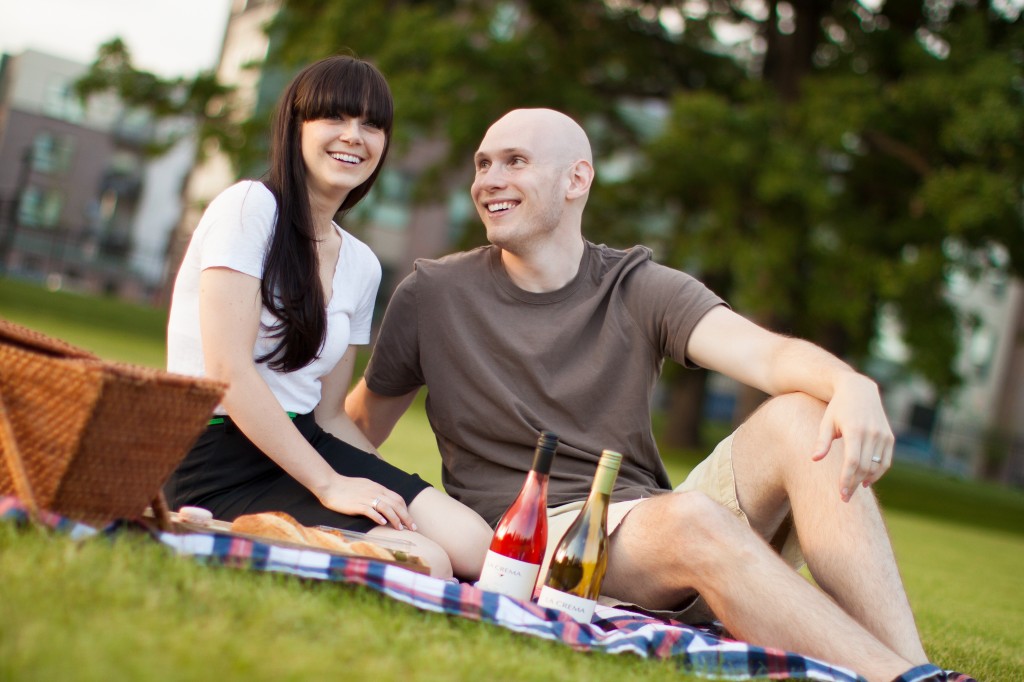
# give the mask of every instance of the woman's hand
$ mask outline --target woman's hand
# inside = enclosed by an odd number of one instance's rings
[[[402,497],[389,489],[369,479],[347,477],[340,475],[334,475],[323,490],[315,491],[322,504],[329,509],[349,515],[364,515],[381,525],[390,525],[399,530],[418,530]]]

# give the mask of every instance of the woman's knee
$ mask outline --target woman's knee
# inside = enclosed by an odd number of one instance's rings
[[[419,539],[414,545],[414,552],[424,560],[430,567],[430,576],[447,580],[453,578],[453,569],[451,561],[448,555],[441,546],[429,539],[419,535]]]
[[[433,488],[426,489],[410,504],[409,509],[417,524],[419,533],[435,542],[446,551],[455,574],[464,579],[475,579],[478,575],[494,531],[478,514],[447,495]]]
[[[421,559],[429,567],[430,576],[448,580],[453,577],[452,563],[445,549],[429,538],[419,533],[410,531],[398,531],[384,527],[371,529],[368,534],[371,539],[381,539],[387,547],[387,541],[394,541],[408,543],[412,546],[407,551],[411,554]]]

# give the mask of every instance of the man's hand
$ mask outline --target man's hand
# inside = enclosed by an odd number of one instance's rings
[[[892,464],[894,436],[885,414],[876,383],[861,374],[851,373],[839,382],[823,416],[816,446],[812,459],[818,462],[828,455],[834,440],[843,438],[843,464],[840,479],[840,495],[844,502],[848,502],[859,484],[866,487],[879,480]]]

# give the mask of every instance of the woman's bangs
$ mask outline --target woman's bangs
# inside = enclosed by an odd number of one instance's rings
[[[305,92],[296,99],[296,112],[302,120],[313,120],[338,116],[365,117],[368,122],[387,131],[391,131],[393,116],[393,101],[387,85],[382,76],[366,63],[351,62],[332,65],[335,68],[326,68],[316,74],[312,74]]]

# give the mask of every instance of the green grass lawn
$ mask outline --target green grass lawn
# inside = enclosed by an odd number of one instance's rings
[[[167,311],[150,307],[130,305],[112,299],[83,296],[61,291],[52,292],[35,286],[0,277],[0,317],[46,333],[96,353],[107,359],[158,367],[165,366],[165,335]]]
[[[622,656],[575,653],[566,647],[470,621],[420,611],[364,589],[205,566],[169,555],[154,543],[138,539],[76,543],[59,536],[0,523],[0,680],[282,680],[338,679],[395,680],[553,680],[606,679],[665,680],[696,679],[677,670],[674,664]],[[877,487],[925,645],[937,663],[969,672],[984,680],[1024,680],[1024,493],[982,483],[959,481],[908,465],[897,465]],[[162,366],[164,312],[35,289],[0,279],[0,316],[91,349],[106,358]],[[441,476],[436,447],[419,400],[382,450],[388,459],[438,485]],[[697,459],[694,453],[668,452],[665,457],[673,480],[680,480]]]

